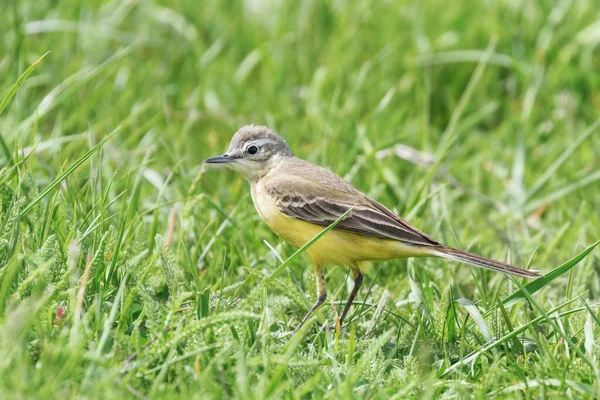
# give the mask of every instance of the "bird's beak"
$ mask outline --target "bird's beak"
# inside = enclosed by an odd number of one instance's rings
[[[229,163],[235,161],[235,158],[229,155],[225,154],[226,155],[217,156],[209,158],[203,161],[205,163],[213,164],[222,163]]]

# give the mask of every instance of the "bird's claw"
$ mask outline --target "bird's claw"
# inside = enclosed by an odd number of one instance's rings
[[[338,320],[338,323],[332,324],[324,324],[320,326],[321,330],[324,331],[338,331],[338,327],[341,334],[342,330],[340,325]]]

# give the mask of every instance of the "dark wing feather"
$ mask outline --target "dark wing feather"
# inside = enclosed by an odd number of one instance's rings
[[[286,168],[286,173],[278,175],[269,180],[265,187],[270,196],[274,199],[280,211],[290,217],[326,227],[334,222],[350,208],[354,207],[349,215],[334,228],[363,235],[405,242],[418,245],[439,246],[439,242],[415,228],[400,217],[379,203],[371,199],[331,172],[307,162],[303,162],[295,169]]]

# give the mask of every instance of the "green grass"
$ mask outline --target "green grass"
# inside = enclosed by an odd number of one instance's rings
[[[595,1],[384,1],[329,2],[325,1],[143,1],[9,0],[0,3],[0,393],[6,398],[184,398],[392,398],[600,398],[600,251],[593,247],[600,238],[600,74],[600,15]],[[232,171],[204,170],[201,160],[223,152],[236,129],[248,123],[267,124],[285,137],[298,156],[330,168],[444,243],[542,271],[548,276],[532,283],[438,259],[399,260],[372,265],[343,333],[317,331],[317,323],[331,323],[342,307],[352,284],[347,269],[330,268],[326,276],[331,301],[293,337],[291,332],[316,298],[311,263],[269,231],[253,209],[247,184]]]

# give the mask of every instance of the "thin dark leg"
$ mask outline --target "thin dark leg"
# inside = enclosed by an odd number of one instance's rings
[[[314,312],[325,302],[327,295],[324,275],[322,267],[316,264],[313,264],[315,272],[316,277],[317,291],[317,299],[316,303],[315,303],[304,317],[298,326],[295,328],[294,333],[296,333],[303,325]]]
[[[299,325],[295,328],[294,333],[296,333],[304,324],[308,319],[325,301],[327,296],[326,292],[318,297],[317,301],[303,318]]]
[[[354,285],[347,302],[342,313],[339,320],[340,329],[346,316],[353,302],[356,297],[361,286],[363,282],[363,276],[357,266],[355,269],[353,267],[354,279]]]

